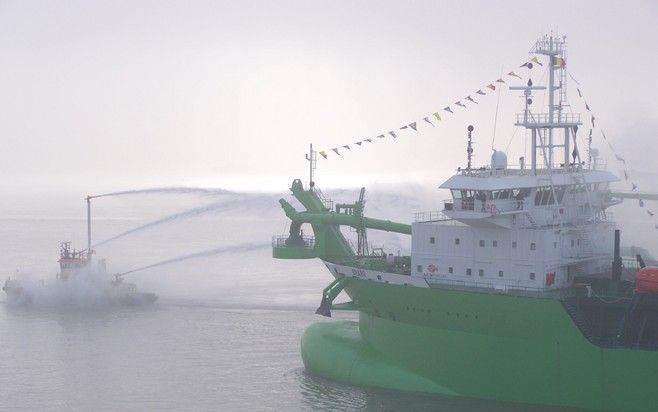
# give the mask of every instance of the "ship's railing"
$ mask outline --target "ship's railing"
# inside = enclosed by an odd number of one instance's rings
[[[554,113],[552,122],[551,123],[549,113],[516,113],[516,125],[531,124],[535,125],[550,124],[562,124],[566,125],[581,124],[581,115],[578,113]]]
[[[435,210],[429,211],[415,212],[413,216],[414,220],[413,221],[417,223],[440,222],[446,222],[454,220],[446,216],[442,211]]]
[[[334,203],[333,200],[326,198],[319,188],[315,187],[313,189],[315,193],[318,197],[322,203],[325,209],[329,211],[332,211],[334,207]]]
[[[291,238],[287,235],[276,235],[272,237],[272,247],[277,248],[302,248],[313,249],[315,245],[315,238],[311,236],[301,236],[297,238]]]
[[[559,289],[551,289],[542,287],[522,285],[521,281],[493,282],[485,282],[462,280],[452,279],[430,275],[426,275],[425,279],[431,287],[451,288],[465,290],[470,290],[477,289],[491,293],[501,293],[521,295],[526,295],[530,294],[535,295],[539,294],[559,297],[570,296],[574,294],[573,290],[569,288]]]

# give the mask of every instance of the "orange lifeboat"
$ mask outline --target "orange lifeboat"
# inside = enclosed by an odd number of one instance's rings
[[[636,277],[636,288],[639,293],[645,293],[658,294],[658,267],[643,267],[637,272]]]

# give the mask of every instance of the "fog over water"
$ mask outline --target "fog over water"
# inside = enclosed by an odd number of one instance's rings
[[[362,185],[367,188],[366,216],[410,223],[414,212],[439,210],[450,193],[437,187],[466,164],[466,127],[474,124],[475,166],[488,165],[493,148],[505,151],[511,164],[529,155],[526,132],[513,128],[514,114],[522,110],[520,96],[504,87],[480,97],[473,93],[512,70],[524,79],[505,78],[509,85],[546,82],[546,67],[520,68],[537,38],[549,32],[568,36],[569,112],[588,114],[585,101],[597,118],[592,140],[609,170],[621,178],[613,189],[629,192],[632,181],[643,192],[658,193],[658,102],[658,38],[656,1],[505,1],[276,1],[68,1],[0,1],[0,150],[0,280],[21,279],[34,298],[31,305],[11,305],[0,292],[0,410],[195,410],[308,410],[557,411],[552,409],[356,388],[333,383],[304,373],[298,344],[305,327],[322,319],[314,314],[323,290],[333,278],[318,260],[285,261],[271,259],[271,236],[288,234],[288,222],[277,200],[284,196],[298,207],[287,191],[295,177],[308,182],[307,145],[329,152],[327,160],[319,156],[315,182],[334,201],[354,202]],[[94,259],[107,259],[108,276],[83,278],[64,289],[46,289],[55,282],[60,241],[70,241],[76,249],[86,248],[86,202],[92,196]],[[658,258],[658,202],[629,200],[610,210],[622,231],[622,244],[642,246]],[[118,272],[139,290],[160,296],[153,306],[117,307],[99,293]],[[369,231],[370,246],[408,254],[409,236]],[[470,94],[479,100],[450,114],[441,110]],[[400,135],[358,146],[354,142],[393,130]],[[444,119],[433,128],[421,118],[440,110]],[[587,124],[579,131],[579,148],[586,147]],[[548,97],[538,91],[534,104],[545,105]],[[418,120],[418,132],[398,128]],[[336,318],[355,319],[354,313],[335,313]],[[330,150],[348,144],[339,157]],[[602,139],[602,128],[614,150]]]

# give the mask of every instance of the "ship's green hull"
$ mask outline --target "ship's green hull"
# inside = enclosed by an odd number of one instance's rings
[[[600,410],[627,411],[658,411],[658,351],[603,348],[590,343],[575,325],[559,300],[472,292],[447,289],[400,286],[351,278],[345,288],[360,309],[358,328],[356,322],[325,322],[309,326],[302,340],[302,355],[306,368],[312,372],[342,382],[367,386],[445,394],[514,402],[569,406]]]

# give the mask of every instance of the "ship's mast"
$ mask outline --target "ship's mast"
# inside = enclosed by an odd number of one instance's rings
[[[565,172],[569,171],[572,166],[580,166],[575,162],[580,160],[580,155],[576,149],[573,154],[574,158],[571,162],[571,140],[573,135],[574,149],[576,141],[576,132],[581,123],[579,114],[565,114],[561,111],[566,104],[566,37],[558,38],[551,35],[544,37],[537,41],[532,51],[532,53],[548,56],[548,113],[533,113],[530,107],[532,103],[532,90],[546,89],[546,87],[534,87],[530,80],[527,86],[509,88],[513,90],[523,90],[525,99],[525,112],[517,115],[516,125],[523,126],[531,131],[532,146],[531,161],[532,173],[536,175],[538,167],[537,160],[538,150],[541,150],[544,158],[544,166],[550,174],[556,165],[564,168]],[[555,153],[556,148],[563,148],[562,165],[556,164]],[[563,140],[556,142],[556,135],[553,129],[563,129]],[[556,73],[559,77],[561,83],[556,86]],[[557,101],[556,105],[556,92],[558,92]]]
[[[315,186],[314,177],[314,170],[316,169],[317,165],[317,152],[313,150],[313,146],[314,145],[310,144],[309,152],[306,156],[306,159],[309,163],[309,188],[311,189]]]
[[[91,238],[91,201],[92,197],[88,195],[86,198],[87,206],[87,255],[88,259],[91,259],[92,252],[91,251],[91,247],[92,243]]]

